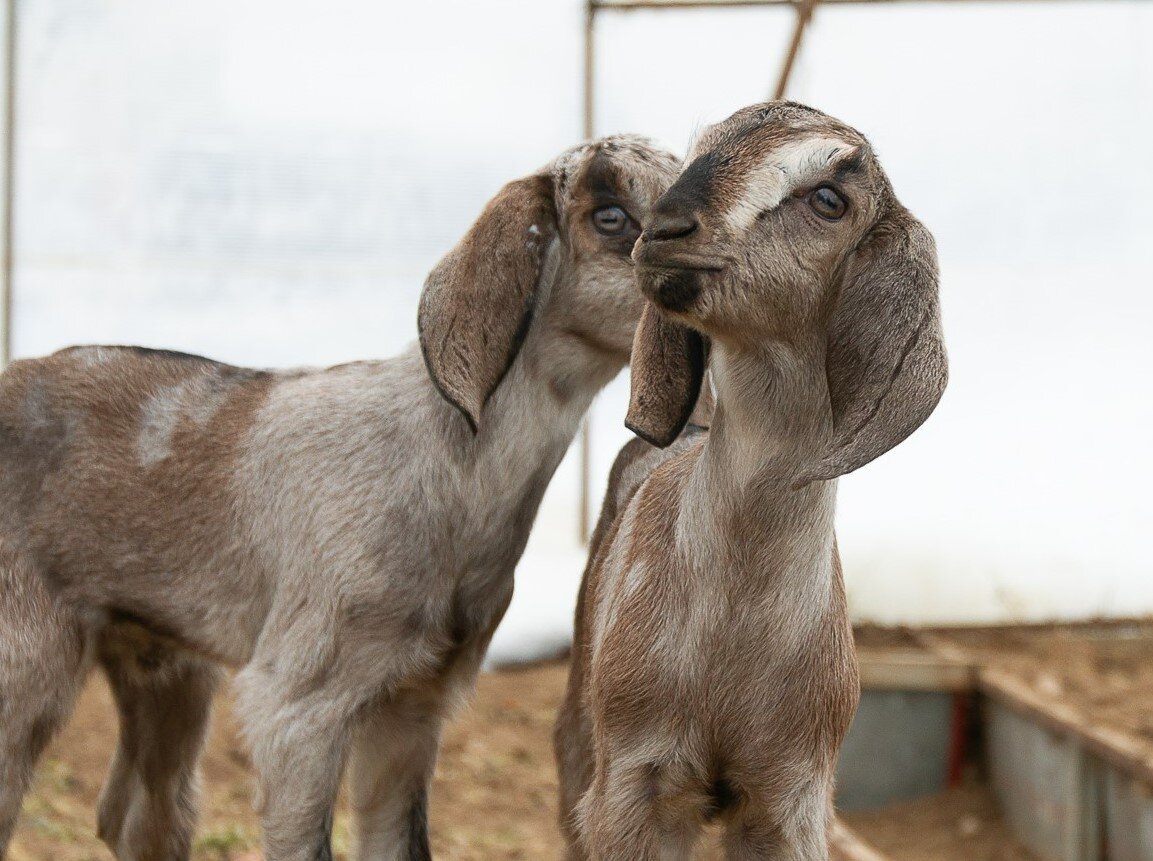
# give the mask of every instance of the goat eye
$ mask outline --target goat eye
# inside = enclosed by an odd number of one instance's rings
[[[809,195],[809,204],[818,215],[828,220],[838,220],[846,213],[847,205],[843,198],[829,186],[820,186]]]
[[[620,206],[607,206],[593,211],[592,218],[595,229],[603,235],[613,236],[622,234],[628,226],[630,221],[628,214]]]

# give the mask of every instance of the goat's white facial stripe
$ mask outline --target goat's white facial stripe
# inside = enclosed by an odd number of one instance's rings
[[[823,170],[830,161],[854,147],[838,138],[821,137],[804,139],[787,143],[777,148],[758,166],[747,174],[741,199],[725,215],[725,223],[730,230],[738,233],[747,230],[761,213],[775,208],[795,190]]]

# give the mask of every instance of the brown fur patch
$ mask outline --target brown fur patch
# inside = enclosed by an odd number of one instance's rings
[[[43,359],[18,362],[3,376],[0,388],[0,432],[8,444],[0,447],[3,463],[4,528],[39,565],[54,587],[73,601],[144,620],[157,632],[209,653],[216,647],[210,640],[196,641],[205,602],[215,600],[225,613],[232,587],[217,585],[220,572],[249,577],[260,571],[260,563],[240,541],[221,544],[221,536],[235,535],[236,515],[230,488],[237,451],[274,379],[269,373],[245,370],[197,358],[142,355],[132,349],[90,348],[65,351]],[[205,425],[188,414],[175,418],[170,441],[171,454],[145,465],[138,450],[146,401],[164,389],[196,382],[200,398],[219,399]],[[254,634],[262,619],[247,613],[252,586],[243,589],[234,624]],[[90,362],[96,349],[105,354],[99,363]],[[166,578],[181,576],[165,587]]]

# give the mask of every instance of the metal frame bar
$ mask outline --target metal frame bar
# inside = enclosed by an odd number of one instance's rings
[[[14,235],[15,143],[16,88],[17,72],[17,0],[5,0],[5,33],[2,62],[3,74],[2,95],[3,103],[0,109],[0,121],[3,125],[0,135],[3,149],[2,157],[3,175],[0,187],[0,371],[11,361],[13,328],[12,323],[13,291]]]
[[[798,6],[798,0],[587,0],[589,6],[602,11],[625,11],[641,9],[701,9],[743,7]],[[1039,2],[1039,0],[818,0],[825,5],[862,5],[926,3],[963,4],[1005,2]],[[1084,2],[1084,0],[1067,0],[1067,2]]]
[[[595,87],[595,19],[598,6],[594,0],[589,0],[586,5],[583,64],[583,111],[582,134],[585,140],[594,138]],[[583,543],[588,543],[591,533],[591,407],[581,426],[579,457],[578,539]]]
[[[817,0],[801,0],[796,9],[797,15],[793,35],[778,77],[778,82],[774,92],[773,100],[780,100],[784,98],[795,61],[799,53],[807,27],[812,18],[816,6]]]

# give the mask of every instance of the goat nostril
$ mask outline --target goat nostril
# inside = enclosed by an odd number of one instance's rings
[[[691,215],[676,214],[678,215],[658,215],[645,232],[649,240],[669,240],[681,238],[694,232],[699,226],[697,219]]]

